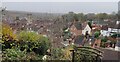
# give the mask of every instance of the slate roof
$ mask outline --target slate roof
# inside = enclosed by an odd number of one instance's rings
[[[120,29],[120,22],[118,25],[117,24],[115,28],[117,29]]]
[[[108,21],[104,21],[102,20],[100,21],[93,21],[94,24],[106,25],[108,24]]]
[[[72,24],[68,27],[71,27],[73,24],[75,26],[77,30],[82,30],[82,24],[79,22],[75,22],[71,23]]]
[[[109,29],[110,28],[120,29],[120,23],[118,24],[115,23],[117,22],[109,22],[108,25]]]
[[[108,30],[108,25],[103,25],[101,28],[101,30]]]
[[[81,30],[82,28],[82,24],[79,22],[77,22],[73,25],[78,29],[76,30]]]
[[[116,23],[117,22],[108,22],[108,27],[110,28],[114,28],[114,27]]]
[[[81,35],[75,37],[74,45],[75,44],[80,44],[78,45],[83,44],[84,36],[83,35],[79,36]]]

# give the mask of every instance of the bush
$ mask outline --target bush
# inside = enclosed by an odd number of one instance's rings
[[[43,36],[44,35],[40,35],[35,32],[26,31],[22,31],[17,35],[19,36],[14,37],[14,36],[6,32],[7,33],[3,33],[5,34],[1,36],[5,37],[1,39],[3,40],[0,42],[4,42],[2,44],[2,48],[4,52],[4,53],[3,55],[5,60],[27,60],[31,59],[36,60],[38,59],[41,60],[41,57],[46,54],[46,52],[50,46],[51,46],[48,38]],[[10,30],[10,31],[12,34],[13,32]],[[9,32],[8,28],[6,28],[8,30]]]
[[[94,34],[95,39],[96,38],[99,38],[100,34],[101,34],[100,31],[96,31]]]
[[[107,42],[108,38],[107,40],[107,37],[104,37],[100,40],[103,42]]]
[[[15,33],[14,34],[12,28],[10,28],[10,26],[3,24],[2,25],[2,35],[1,33],[2,37],[2,40],[0,40],[2,44],[2,49],[4,50],[9,48],[13,48],[11,47],[15,46],[16,40],[17,42],[17,37]]]
[[[44,55],[49,47],[50,47],[50,43],[48,38],[38,34],[35,32],[23,31],[21,32],[20,32],[19,36],[18,36],[20,41],[19,42],[19,46],[22,51],[26,50],[28,52],[34,51],[36,54]]]
[[[24,51],[20,51],[20,50],[16,48],[14,49],[6,49],[4,52],[3,59],[6,60],[21,60],[25,57],[26,53]]]

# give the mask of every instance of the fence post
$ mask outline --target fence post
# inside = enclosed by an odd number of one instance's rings
[[[75,55],[73,54],[75,54],[74,50],[70,50],[71,53],[72,51],[72,62],[74,62],[74,59]]]

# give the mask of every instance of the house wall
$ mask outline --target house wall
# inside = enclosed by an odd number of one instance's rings
[[[109,36],[110,34],[110,32],[106,30],[102,30],[100,31],[103,36]]]
[[[91,29],[88,24],[84,29],[83,31],[82,29],[82,33],[84,36],[87,30],[90,35],[91,33]]]
[[[119,30],[120,33],[120,29],[108,28],[108,31],[111,32],[116,32],[116,34]]]
[[[81,35],[82,35],[82,30],[77,30],[75,26],[73,25],[72,27],[71,25],[70,32],[76,36]]]

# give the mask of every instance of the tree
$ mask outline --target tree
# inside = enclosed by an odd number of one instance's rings
[[[101,34],[100,31],[96,31],[94,34],[95,39],[96,38],[99,38],[100,34]]]
[[[15,34],[10,26],[3,24],[2,25],[2,41],[1,39],[2,43],[2,50],[8,49],[9,48],[13,48],[14,47],[16,42],[18,39],[17,40],[17,35]]]
[[[17,35],[15,34],[10,26],[3,24],[2,25],[2,40],[5,41],[12,40],[16,40],[17,39]]]
[[[92,27],[92,21],[89,21],[88,24],[90,27],[91,29]]]
[[[103,47],[105,47],[105,44],[107,41],[108,40],[107,37],[103,37],[102,39],[101,37],[101,42],[100,46]]]
[[[107,19],[108,17],[109,16],[105,13],[98,13],[100,14],[96,14],[96,18],[98,18],[100,20]]]
[[[25,31],[21,31],[18,36],[18,39],[23,41],[27,41],[25,42],[29,41],[34,42],[39,40],[39,35],[35,32]]]
[[[47,37],[45,37],[42,35],[40,35],[35,32],[26,31],[22,31],[22,33],[21,31],[18,37],[20,41],[19,40],[20,46],[19,44],[20,49],[24,51],[25,50],[28,52],[34,51],[36,54],[42,55],[46,54],[47,49],[51,46],[50,41]]]
[[[78,19],[81,21],[85,21],[85,17],[83,13],[78,13]]]

